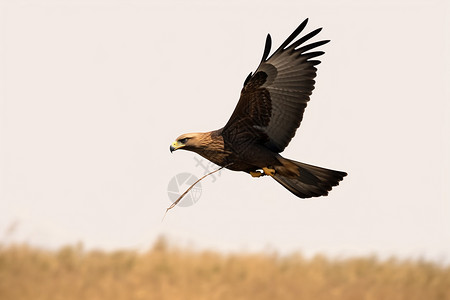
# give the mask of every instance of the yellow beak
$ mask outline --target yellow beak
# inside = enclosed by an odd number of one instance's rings
[[[170,151],[172,152],[176,150],[185,146],[185,144],[183,144],[177,141],[176,141],[172,143],[170,147]]]

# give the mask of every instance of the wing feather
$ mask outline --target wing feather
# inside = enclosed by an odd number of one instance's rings
[[[330,40],[322,40],[307,44],[303,44],[319,33],[323,29],[319,28],[295,40],[306,26],[309,19],[305,19],[270,57],[271,37],[267,35],[263,56],[261,62],[256,71],[248,76],[244,84],[239,101],[229,121],[222,130],[222,134],[225,140],[231,143],[237,142],[234,136],[240,136],[239,143],[252,142],[257,142],[276,152],[282,152],[293,137],[302,120],[304,111],[314,88],[317,66],[321,61],[312,59],[324,54],[323,51],[309,51],[326,44]],[[242,140],[243,135],[248,141]]]

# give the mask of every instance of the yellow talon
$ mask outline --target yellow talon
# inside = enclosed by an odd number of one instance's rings
[[[262,168],[265,174],[267,175],[274,176],[275,174],[275,169],[271,169],[266,167],[264,167]]]
[[[251,171],[249,172],[252,177],[259,177],[265,174],[261,173],[263,172],[255,171],[255,172]]]

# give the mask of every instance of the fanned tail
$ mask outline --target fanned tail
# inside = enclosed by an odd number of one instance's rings
[[[345,172],[332,170],[295,161],[280,157],[283,165],[282,167],[276,168],[276,172],[273,178],[287,189],[300,198],[309,198],[313,197],[326,196],[331,189],[339,184],[339,182],[348,174]]]

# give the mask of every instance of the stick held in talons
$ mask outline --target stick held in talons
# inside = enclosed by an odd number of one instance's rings
[[[185,192],[183,192],[177,200],[173,202],[171,206],[167,208],[163,218],[162,221],[163,221],[168,211],[177,205],[181,200],[195,185],[206,177],[220,170],[225,167],[227,167],[231,165],[231,163],[230,163],[215,170],[205,175],[192,184]]]

